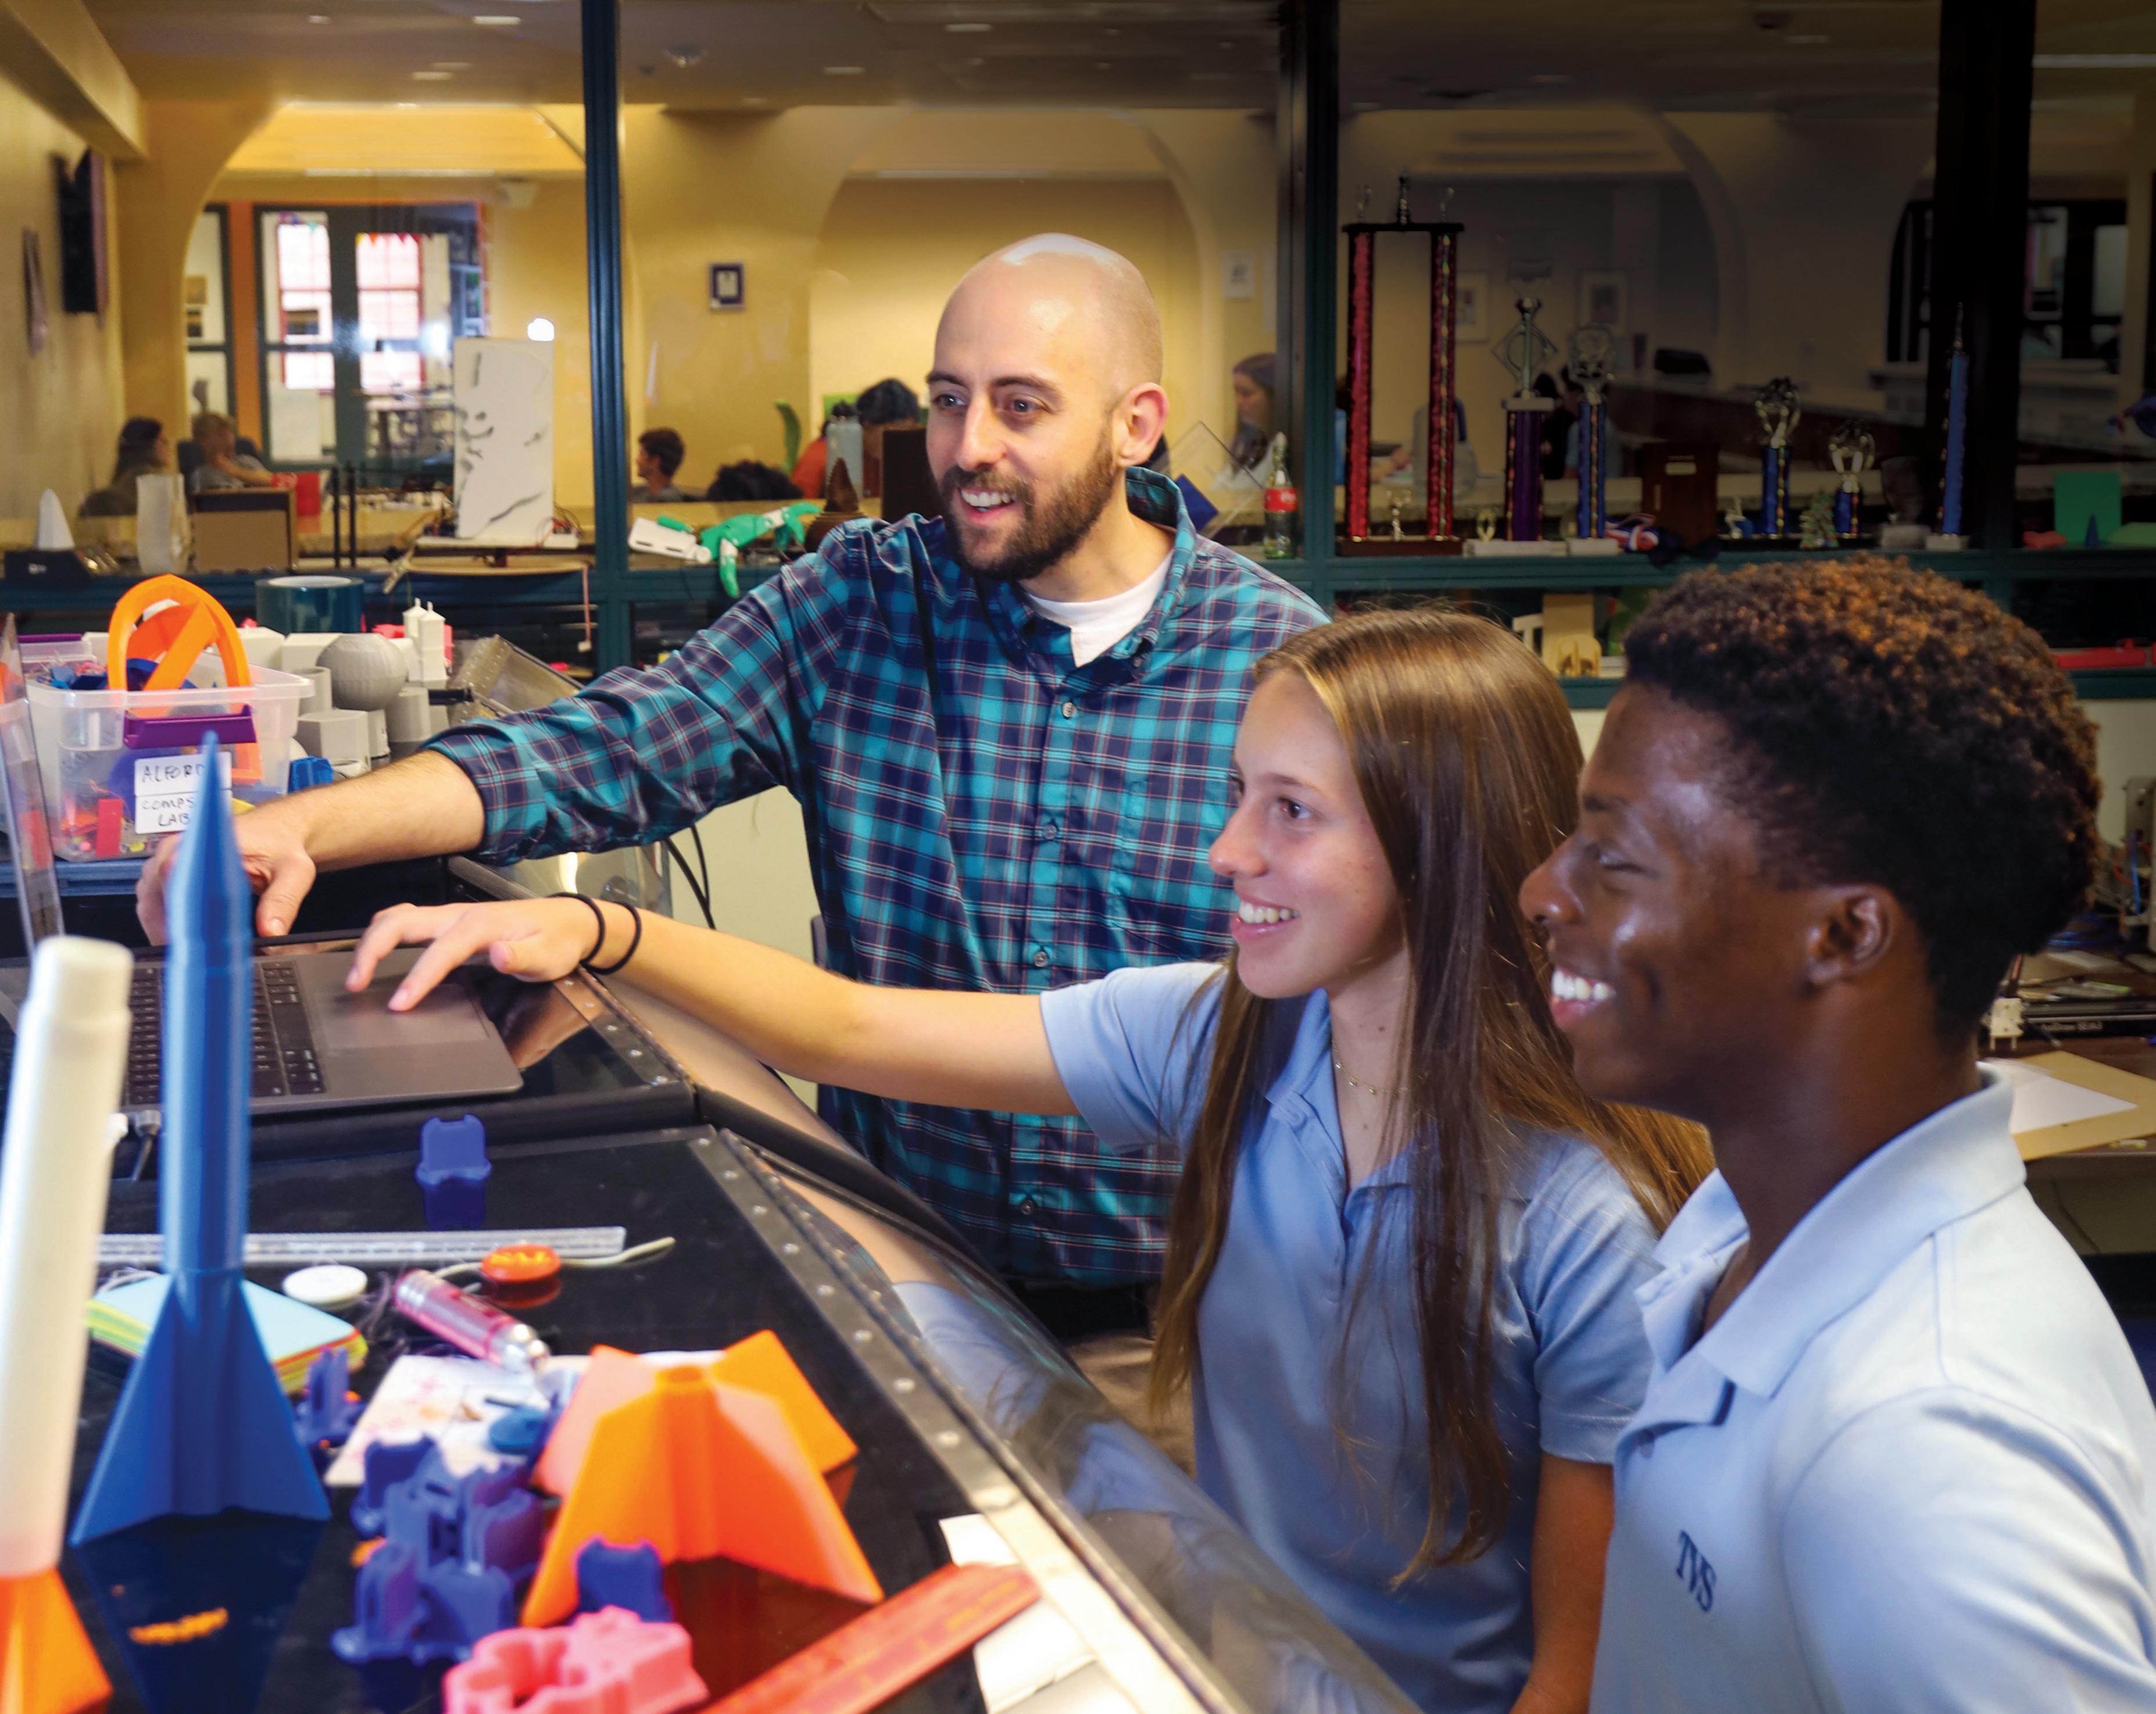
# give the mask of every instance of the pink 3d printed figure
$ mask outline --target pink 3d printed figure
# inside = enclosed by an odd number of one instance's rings
[[[689,1632],[678,1624],[644,1621],[623,1609],[611,1608],[580,1616],[567,1628],[515,1629],[494,1633],[475,1644],[470,1660],[447,1673],[442,1686],[445,1714],[672,1714],[708,1701],[708,1690],[692,1667]]]

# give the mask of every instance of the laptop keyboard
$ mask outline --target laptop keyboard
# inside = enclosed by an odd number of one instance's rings
[[[252,1054],[252,1098],[258,1101],[282,1096],[320,1095],[326,1090],[314,1039],[290,959],[256,960]],[[163,970],[162,965],[138,965],[135,970],[131,998],[132,1026],[124,1104],[131,1109],[160,1106]]]

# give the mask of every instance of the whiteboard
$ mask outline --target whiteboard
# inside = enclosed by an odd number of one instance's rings
[[[554,511],[552,435],[553,343],[514,339],[473,337],[458,340],[454,346],[455,534],[459,540],[501,546],[538,546],[549,532]]]

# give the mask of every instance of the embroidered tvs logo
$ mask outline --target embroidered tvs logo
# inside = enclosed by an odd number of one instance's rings
[[[1713,1604],[1715,1587],[1715,1569],[1686,1532],[1681,1532],[1679,1538],[1680,1552],[1675,1575],[1686,1582],[1688,1590],[1702,1612],[1711,1612]]]

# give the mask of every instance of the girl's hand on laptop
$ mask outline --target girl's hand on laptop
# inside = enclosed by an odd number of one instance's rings
[[[572,974],[593,952],[596,927],[592,910],[577,899],[547,899],[422,907],[400,904],[377,914],[357,946],[345,985],[354,993],[367,986],[382,959],[400,945],[425,944],[427,948],[388,1001],[389,1010],[411,1009],[451,971],[482,952],[495,970],[528,982],[548,982]]]

